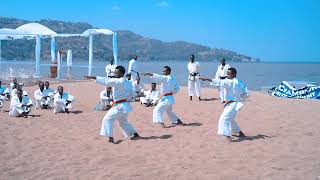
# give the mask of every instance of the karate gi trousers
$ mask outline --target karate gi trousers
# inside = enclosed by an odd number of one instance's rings
[[[100,133],[100,135],[108,137],[113,137],[113,125],[115,120],[117,120],[124,135],[126,137],[132,136],[136,131],[133,127],[128,121],[127,116],[128,118],[128,113],[132,111],[132,109],[130,105],[126,102],[122,102],[124,103],[115,104],[107,113],[104,117],[102,123]]]
[[[164,112],[166,112],[172,124],[173,123],[177,123],[178,118],[179,119],[175,113],[173,111],[173,105],[175,102],[173,96],[165,96],[161,98],[158,103],[155,107],[153,111],[153,123],[164,123],[163,116]]]
[[[243,105],[241,102],[232,102],[234,103],[227,104],[224,108],[224,110],[220,117],[218,127],[218,133],[219,135],[228,136],[232,136],[232,135],[240,132],[240,128],[238,124],[235,119],[237,113]]]

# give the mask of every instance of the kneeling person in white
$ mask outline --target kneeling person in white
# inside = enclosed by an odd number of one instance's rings
[[[230,68],[227,72],[227,79],[222,80],[220,79],[212,79],[200,77],[199,79],[211,81],[213,86],[217,86],[223,88],[226,93],[226,101],[224,105],[224,110],[220,117],[219,121],[218,130],[218,134],[221,135],[226,136],[229,141],[232,141],[231,136],[236,133],[239,133],[240,138],[245,136],[243,132],[241,131],[239,126],[235,119],[237,113],[243,105],[243,103],[241,103],[241,100],[247,98],[249,95],[246,85],[240,80],[236,78],[236,76],[237,72],[235,68]]]
[[[39,85],[39,89],[34,92],[34,96],[36,101],[36,108],[47,109],[51,102],[51,99],[48,93],[45,89],[45,86],[43,82],[40,82]]]
[[[152,83],[151,86],[151,90],[145,91],[144,90],[145,97],[140,97],[140,102],[146,106],[148,107],[149,106],[153,106],[157,104],[159,100],[159,96],[160,94],[158,90],[156,90],[156,83]]]
[[[72,107],[72,102],[76,101],[75,100],[75,99],[71,94],[64,92],[63,88],[64,87],[60,86],[58,88],[58,94],[57,92],[54,96],[54,112],[55,114],[60,112],[64,112],[69,113],[69,109],[73,108]]]
[[[30,113],[31,109],[29,108],[32,106],[32,102],[27,96],[23,96],[23,92],[20,88],[18,91],[17,89],[17,95],[12,97],[10,105],[10,108],[9,115],[15,117],[19,117],[23,116],[23,117],[27,118],[29,113]]]
[[[102,110],[109,110],[111,108],[111,104],[113,100],[112,95],[112,88],[110,87],[106,87],[105,90],[103,90],[100,94],[100,101],[102,108]]]
[[[115,120],[118,120],[121,129],[125,137],[134,136],[130,139],[136,139],[140,137],[136,131],[130,123],[128,123],[128,113],[132,111],[132,106],[126,101],[131,98],[132,94],[132,86],[130,82],[123,77],[125,73],[125,68],[122,66],[117,66],[115,72],[114,78],[95,76],[84,76],[90,79],[96,79],[96,82],[105,86],[113,87],[113,99],[114,101],[112,106],[104,117],[101,126],[100,135],[104,136],[109,137],[109,142],[114,143],[113,132],[113,124]]]
[[[173,104],[175,104],[175,101],[173,95],[177,93],[180,89],[178,83],[175,78],[170,75],[171,73],[171,68],[168,66],[164,66],[163,71],[163,75],[161,75],[153,73],[144,73],[143,75],[147,76],[151,76],[151,78],[161,83],[161,87],[160,90],[161,94],[160,99],[153,111],[153,123],[156,123],[161,124],[162,127],[165,127],[163,117],[163,113],[166,112],[173,126],[174,125],[183,125],[183,123],[173,111]]]
[[[9,88],[7,88],[4,86],[2,86],[2,82],[0,80],[0,108],[2,107],[5,100],[6,100],[6,101],[10,99],[10,93],[8,89]]]

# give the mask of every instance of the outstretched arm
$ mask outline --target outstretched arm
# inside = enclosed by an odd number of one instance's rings
[[[212,82],[212,79],[205,77],[199,77],[197,78],[204,81],[208,81]]]
[[[142,75],[147,76],[153,76],[153,73],[148,72],[146,73],[142,73]]]

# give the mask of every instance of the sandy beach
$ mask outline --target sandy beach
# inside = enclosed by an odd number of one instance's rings
[[[101,121],[106,112],[96,112],[92,110],[99,100],[99,94],[103,87],[91,81],[62,83],[66,92],[69,92],[77,98],[72,114],[53,114],[53,110],[32,110],[30,118],[13,118],[8,116],[9,102],[0,110],[0,179],[8,180],[13,179],[144,179],[162,180],[167,179],[193,180],[198,179],[243,179],[247,180],[266,179],[320,179],[320,125],[319,100],[299,100],[271,97],[262,92],[253,92],[236,118],[247,138],[239,139],[234,136],[234,142],[228,143],[225,138],[217,135],[218,120],[223,108],[218,99],[218,90],[207,88],[202,90],[206,101],[189,101],[186,86],[176,96],[175,112],[188,125],[169,128],[162,128],[152,123],[152,113],[153,107],[142,107],[139,102],[132,103],[133,112],[129,114],[129,120],[144,139],[135,141],[124,138],[116,122],[114,127],[116,144],[107,143],[107,139],[99,135]],[[37,86],[24,87],[34,102],[33,93]],[[52,84],[51,88],[56,88],[59,84]],[[166,119],[167,125],[170,120]]]

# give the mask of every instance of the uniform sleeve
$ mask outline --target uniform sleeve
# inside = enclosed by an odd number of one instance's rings
[[[241,99],[245,99],[249,97],[249,92],[247,86],[241,81],[240,85],[241,83],[241,94],[240,95]]]
[[[105,95],[105,91],[102,91],[100,94],[100,99],[103,100],[107,100],[110,99],[106,96]]]
[[[158,74],[153,73],[153,75],[151,77],[152,79],[158,81],[159,82],[163,82],[164,81],[166,77]]]
[[[18,99],[16,98],[18,97],[13,97],[11,101],[11,106],[18,107],[16,108],[21,108],[22,107],[22,103],[20,103]]]
[[[180,87],[177,81],[176,80],[172,81],[174,82],[174,89],[172,93],[175,94],[176,94],[180,91]]]
[[[229,82],[225,80],[217,79],[212,79],[212,83],[211,81],[210,85],[218,87],[223,87],[224,88],[228,86],[229,86]]]
[[[36,100],[41,100],[42,98],[42,97],[39,92],[41,92],[37,90],[34,92],[34,96]]]
[[[219,79],[219,70],[220,72],[219,67],[221,66],[218,66],[215,76],[214,80],[215,79]]]
[[[97,76],[96,79],[96,83],[106,86],[112,87],[117,86],[115,85],[119,83],[119,80],[114,78],[108,78]]]
[[[72,95],[68,93],[68,97],[67,100],[73,102],[71,101],[75,101],[74,95],[73,97]]]

